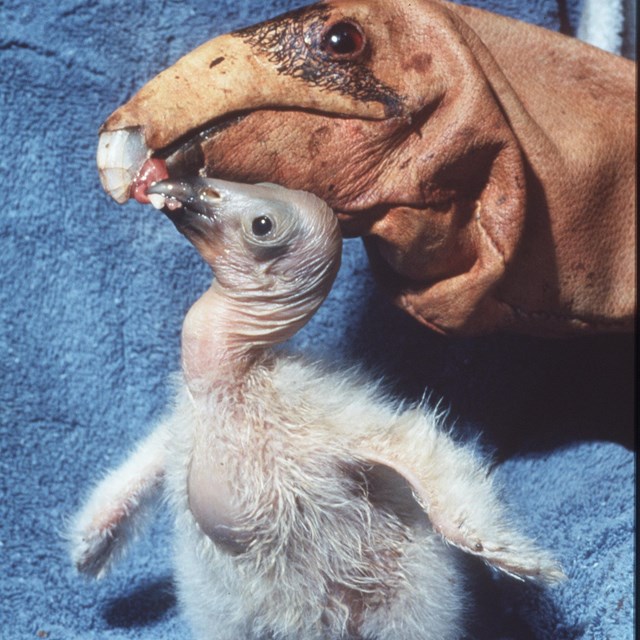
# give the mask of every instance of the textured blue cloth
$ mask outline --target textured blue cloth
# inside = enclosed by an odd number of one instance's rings
[[[74,573],[60,532],[100,473],[118,463],[163,410],[169,395],[168,376],[177,368],[180,325],[187,308],[209,283],[209,271],[167,220],[135,202],[119,208],[100,189],[94,161],[98,127],[103,119],[147,80],[178,57],[211,36],[270,17],[300,4],[289,0],[205,0],[148,2],[137,0],[31,2],[4,0],[0,5],[0,181],[4,203],[0,217],[0,561],[0,639],[162,639],[189,637],[172,589],[169,517],[164,513],[111,576],[98,583],[84,581]],[[482,442],[495,451],[505,495],[522,527],[557,555],[570,579],[548,592],[496,577],[471,561],[478,606],[471,614],[472,637],[485,640],[630,639],[633,633],[634,498],[633,413],[633,343],[629,337],[602,337],[569,341],[545,341],[507,335],[459,341],[435,336],[389,305],[373,284],[359,240],[346,242],[344,265],[331,297],[306,329],[293,340],[296,347],[318,349],[326,356],[361,362],[389,378],[403,397],[419,398],[426,387],[445,401],[462,432],[482,432]],[[555,29],[573,30],[580,10],[578,0],[476,0],[476,4]]]

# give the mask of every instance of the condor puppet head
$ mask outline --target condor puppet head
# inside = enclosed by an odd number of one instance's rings
[[[98,160],[103,186],[119,203],[133,197],[146,203],[146,188],[157,179],[198,175],[251,183],[267,181],[311,192],[325,200],[338,215],[344,235],[362,235],[375,272],[396,303],[426,325],[443,333],[479,334],[499,329],[549,335],[632,329],[635,312],[635,64],[571,38],[484,11],[433,0],[341,0],[313,5],[207,42],[158,75],[108,118],[100,132]]]

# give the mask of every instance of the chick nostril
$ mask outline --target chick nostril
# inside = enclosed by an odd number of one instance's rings
[[[207,188],[202,189],[200,193],[200,200],[219,200],[221,197],[220,193],[214,189],[210,187],[205,187]]]

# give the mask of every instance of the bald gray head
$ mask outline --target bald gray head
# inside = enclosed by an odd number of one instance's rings
[[[339,269],[341,250],[341,238],[337,221],[332,211],[322,200],[306,192],[289,190],[274,184],[245,185],[209,178],[157,182],[147,192],[153,204],[162,208],[179,230],[191,241],[203,258],[212,268],[216,277],[215,285],[220,301],[231,313],[229,330],[252,345],[269,344],[287,339],[311,317],[328,293]]]

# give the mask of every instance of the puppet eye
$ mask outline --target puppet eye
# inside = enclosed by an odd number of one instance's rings
[[[272,231],[273,227],[273,223],[270,217],[265,215],[261,215],[261,216],[254,218],[251,226],[253,234],[258,237],[263,237],[267,235]]]
[[[330,56],[338,58],[352,58],[356,57],[364,51],[366,42],[365,37],[361,29],[356,23],[349,21],[340,21],[331,26],[325,33],[322,40],[322,50],[329,54]]]

